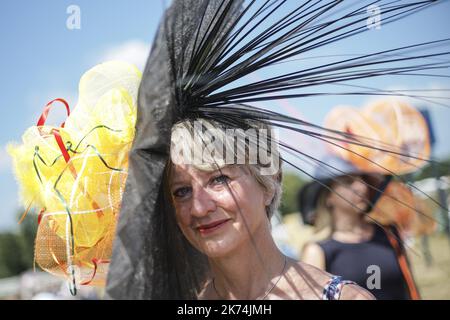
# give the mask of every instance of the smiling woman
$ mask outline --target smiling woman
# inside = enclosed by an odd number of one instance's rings
[[[321,299],[331,295],[323,290],[335,278],[320,270],[284,256],[276,246],[271,234],[270,218],[279,205],[281,193],[281,166],[272,175],[263,174],[261,163],[250,164],[250,141],[257,141],[258,154],[267,154],[268,146],[272,145],[272,136],[268,137],[265,144],[262,139],[250,138],[242,139],[243,143],[233,155],[232,159],[245,159],[245,163],[225,163],[223,152],[202,152],[192,163],[191,159],[172,159],[179,154],[172,153],[172,158],[168,163],[165,177],[166,195],[174,208],[177,225],[190,244],[203,255],[207,257],[210,271],[205,273],[204,280],[199,287],[198,298],[203,299]],[[203,149],[205,139],[210,138],[203,128],[215,128],[215,138],[216,145],[228,147],[236,144],[235,136],[225,135],[233,128],[222,126],[218,123],[204,119],[182,121],[172,128],[172,137],[179,137],[175,131],[185,128],[184,143],[191,141],[188,145],[192,148]],[[342,299],[355,298],[371,298],[370,294],[355,285],[347,285],[342,291]],[[250,133],[249,127],[270,129],[266,124],[252,122],[241,128]],[[279,157],[278,151],[274,147],[269,153],[269,158]],[[184,142],[177,138],[171,145]],[[201,125],[194,125],[195,121],[201,121]],[[196,135],[198,139],[189,139]],[[347,284],[341,281],[340,286]]]
[[[199,0],[174,0],[165,13],[155,37],[139,89],[136,134],[129,156],[129,167],[116,234],[106,290],[107,297],[121,299],[345,299],[369,299],[374,298],[364,290],[316,268],[287,258],[276,248],[270,232],[269,218],[278,207],[281,181],[280,157],[274,145],[279,146],[285,162],[300,172],[307,173],[306,167],[319,161],[312,155],[313,149],[286,139],[270,144],[275,138],[270,131],[271,126],[295,133],[332,145],[339,141],[352,145],[361,143],[345,130],[331,130],[285,114],[262,108],[256,104],[282,99],[303,99],[321,96],[385,95],[393,92],[374,88],[369,83],[366,89],[360,81],[370,78],[417,74],[429,67],[439,70],[447,68],[447,63],[431,62],[425,59],[449,53],[443,47],[450,43],[447,39],[378,51],[354,55],[344,50],[337,57],[311,66],[302,60],[309,53],[324,56],[319,48],[328,48],[346,38],[369,32],[366,24],[368,1],[305,1],[300,3],[285,1]],[[394,5],[389,0],[376,2],[383,13],[380,22],[384,27],[431,5],[436,1],[400,1]],[[382,151],[411,158],[405,152],[388,145]],[[229,129],[244,139],[230,139],[226,136]],[[364,140],[363,147],[374,148],[372,141]],[[196,126],[196,122],[204,122],[204,126]]]

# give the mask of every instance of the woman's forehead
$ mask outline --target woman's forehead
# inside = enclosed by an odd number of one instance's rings
[[[191,179],[200,180],[208,179],[212,175],[216,174],[218,172],[229,173],[227,174],[235,173],[244,174],[244,170],[243,170],[242,166],[236,165],[230,165],[219,168],[217,166],[216,170],[203,170],[192,165],[186,164],[172,164],[172,172],[170,176],[170,183],[174,184],[188,180],[193,180]]]

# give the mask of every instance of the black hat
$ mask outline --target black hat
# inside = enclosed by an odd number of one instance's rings
[[[354,12],[365,12],[370,1],[356,2],[349,6],[342,1],[334,1],[324,4],[319,1],[288,7],[293,3],[270,1],[252,1],[244,8],[242,0],[173,0],[170,8],[166,10],[153,44],[143,75],[138,97],[138,107],[135,139],[129,155],[129,170],[118,223],[106,290],[106,297],[120,299],[195,299],[197,291],[207,274],[207,258],[190,245],[177,227],[171,204],[166,197],[164,181],[169,155],[172,126],[180,120],[206,118],[234,128],[246,128],[250,120],[301,133],[316,138],[331,131],[296,118],[260,108],[252,104],[283,99],[331,95],[326,86],[367,78],[393,75],[425,69],[427,65],[420,63],[428,57],[422,50],[436,48],[430,43],[426,48],[423,44],[390,50],[400,56],[408,51],[408,57],[399,69],[397,60],[380,54],[362,55],[350,58],[342,58],[312,67],[303,65],[294,58],[354,34],[367,31],[366,21]],[[423,0],[413,4],[405,1],[383,13],[382,22],[396,20],[423,6]],[[264,69],[266,75],[258,74],[261,80],[255,81],[249,77]],[[289,147],[291,152],[304,155],[306,151]],[[279,64],[295,62],[295,70]],[[411,55],[411,51],[420,46],[420,55]],[[373,95],[382,92],[386,96],[386,91],[372,90]],[[347,90],[336,94],[356,94]],[[342,132],[341,137],[346,140],[347,134]]]
[[[299,190],[298,197],[298,202],[299,210],[303,220],[303,222],[309,225],[314,225],[316,218],[316,210],[320,196],[324,191],[328,191],[331,183],[337,178],[349,175],[366,176],[366,182],[371,189],[372,187],[369,198],[367,212],[371,210],[385,189],[391,178],[391,176],[387,176],[383,179],[376,179],[375,175],[380,176],[380,174],[373,174],[362,171],[349,162],[335,155],[328,155],[322,159],[315,168],[312,181],[306,184]],[[371,175],[373,179],[369,179]]]

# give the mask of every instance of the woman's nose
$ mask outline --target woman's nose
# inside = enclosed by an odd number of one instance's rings
[[[216,210],[216,204],[212,196],[211,196],[206,189],[200,186],[193,189],[193,195],[191,211],[191,215],[198,217],[203,217]]]

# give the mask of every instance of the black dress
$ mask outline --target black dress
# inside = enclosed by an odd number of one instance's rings
[[[408,288],[398,262],[397,255],[388,238],[385,231],[379,226],[375,226],[375,231],[373,236],[369,241],[358,243],[345,243],[332,239],[325,240],[318,243],[325,253],[325,261],[326,271],[332,274],[342,276],[343,279],[354,281],[360,286],[370,291],[377,299],[386,300],[399,300],[410,299]],[[377,283],[376,277],[380,277]]]

